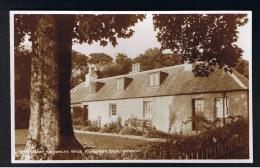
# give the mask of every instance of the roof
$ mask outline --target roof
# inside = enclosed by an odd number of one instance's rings
[[[187,94],[209,92],[225,91],[238,90],[244,90],[248,89],[248,80],[239,73],[235,71],[231,74],[221,69],[216,70],[207,77],[194,77],[194,76],[191,70],[186,68],[187,64],[180,65],[174,66],[169,67],[134,73],[106,78],[97,79],[96,82],[100,82],[105,83],[97,93],[89,93],[89,87],[86,86],[84,82],[75,87],[71,93],[71,103],[73,104],[88,101],[95,101],[115,99],[125,99],[143,97],[166,96],[172,95]],[[164,72],[168,74],[164,81],[162,82],[160,86],[154,87],[149,87],[149,73],[158,71]],[[130,83],[125,90],[119,91],[116,90],[116,78],[120,78],[122,77],[126,77],[134,79]]]

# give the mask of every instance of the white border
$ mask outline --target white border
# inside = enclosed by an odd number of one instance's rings
[[[10,76],[11,98],[11,162],[14,163],[253,163],[253,130],[252,111],[253,113],[252,104],[252,11],[11,11],[9,16],[10,20]],[[37,160],[33,161],[29,160],[15,160],[15,131],[14,100],[14,95],[15,91],[14,84],[14,15],[17,14],[236,14],[247,14],[251,24],[250,23],[251,36],[249,42],[251,47],[249,52],[250,56],[249,63],[249,159],[242,159],[236,160],[232,159],[230,160],[226,159],[196,160],[49,160],[43,161]]]

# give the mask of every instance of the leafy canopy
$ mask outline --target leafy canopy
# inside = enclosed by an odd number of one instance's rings
[[[154,26],[155,30],[157,30],[157,39],[162,45],[161,49],[171,49],[176,54],[180,55],[184,62],[197,63],[193,71],[195,76],[208,76],[210,72],[214,71],[214,68],[217,66],[226,70],[232,70],[229,68],[235,66],[236,62],[242,55],[243,50],[235,44],[238,38],[238,33],[237,28],[247,23],[247,15],[243,14],[174,14],[157,14],[153,16]]]
[[[107,45],[109,41],[113,46],[117,45],[117,38],[128,38],[132,36],[135,31],[131,28],[139,21],[143,21],[146,15],[138,14],[139,15],[131,14],[106,14],[96,15],[90,14],[92,15],[79,14],[81,15],[74,15],[73,42],[93,44],[91,43],[95,42],[99,42],[103,46]],[[14,16],[15,40],[15,46],[19,46],[20,43],[24,41],[24,38],[26,34],[30,36],[29,40],[33,41],[35,37],[34,34],[37,23],[39,19],[42,15],[26,15],[18,14]]]
[[[170,54],[163,54],[161,50],[158,48],[148,48],[144,53],[139,55],[138,57],[134,58],[133,62],[137,62],[140,63],[141,67],[141,70],[150,70],[152,69],[166,67],[180,64],[182,63],[180,57],[181,56]]]

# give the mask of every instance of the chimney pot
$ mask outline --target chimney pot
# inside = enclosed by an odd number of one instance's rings
[[[136,64],[132,64],[132,69],[131,73],[140,72],[140,63],[134,63]]]

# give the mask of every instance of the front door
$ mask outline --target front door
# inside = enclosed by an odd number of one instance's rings
[[[193,99],[192,102],[192,130],[195,131],[199,131],[203,130],[203,120],[204,104],[204,100],[200,98],[201,99]]]

